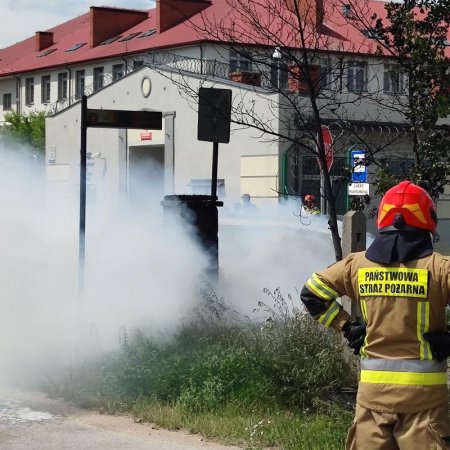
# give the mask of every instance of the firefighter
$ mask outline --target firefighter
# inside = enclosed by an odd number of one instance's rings
[[[446,359],[450,354],[450,335],[447,331],[445,309],[450,301],[450,258],[433,251],[432,236],[436,229],[437,219],[435,205],[425,190],[409,181],[404,181],[386,192],[379,207],[377,221],[379,233],[367,251],[355,253],[319,272],[313,274],[302,289],[301,298],[309,313],[323,325],[342,333],[355,353],[360,355],[360,374],[354,423],[348,432],[346,450],[418,450],[450,448],[450,426],[448,414],[447,365]],[[349,316],[335,299],[345,294],[358,302],[363,320],[359,323]]]
[[[315,204],[315,196],[312,194],[306,194],[304,198],[304,202],[302,206],[303,211],[308,215],[320,215],[320,211],[318,207]]]

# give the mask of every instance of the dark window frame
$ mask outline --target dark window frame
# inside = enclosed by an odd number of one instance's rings
[[[123,63],[119,63],[121,64],[114,64],[112,67],[112,80],[115,81],[116,81],[121,78],[125,75],[125,64]]]
[[[51,76],[49,75],[45,75],[41,76],[41,103],[45,104],[50,102],[51,98]]]
[[[12,110],[12,94],[10,93],[4,93],[3,96],[3,109],[4,111],[8,111]]]
[[[66,101],[68,98],[68,73],[66,72],[61,72],[59,73],[58,74],[58,101]]]
[[[34,77],[29,77],[25,79],[25,103],[27,106],[35,104],[34,103]]]
[[[368,66],[366,62],[360,61],[349,61],[347,68],[347,88],[349,92],[359,93],[368,91]]]
[[[84,69],[80,69],[75,72],[75,99],[78,100],[84,95],[85,87],[85,71]]]
[[[102,66],[98,66],[100,67],[95,67],[93,70],[93,86],[94,92],[98,91],[104,87],[104,67]]]

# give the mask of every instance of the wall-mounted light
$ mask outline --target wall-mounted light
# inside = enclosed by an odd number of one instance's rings
[[[280,52],[280,48],[281,47],[277,46],[274,51],[272,55],[273,58],[277,59],[281,59],[282,55],[281,50]]]

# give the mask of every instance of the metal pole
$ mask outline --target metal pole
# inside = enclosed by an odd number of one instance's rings
[[[320,212],[323,216],[325,213],[325,208],[326,202],[324,186],[324,174],[322,169],[320,172]]]
[[[277,87],[279,91],[281,89],[280,80],[280,59],[278,59],[277,64]]]
[[[80,209],[79,232],[79,292],[82,293],[84,289],[85,265],[85,236],[86,214],[86,166],[87,148],[86,150],[87,142],[87,97],[83,94],[81,102],[81,128],[80,151]]]
[[[219,145],[218,142],[213,142],[213,152],[212,167],[211,188],[211,196],[213,201],[216,200],[217,196],[217,180],[218,158],[218,149]]]

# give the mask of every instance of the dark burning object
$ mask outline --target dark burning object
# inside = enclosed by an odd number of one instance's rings
[[[202,247],[209,257],[209,262],[207,276],[212,280],[217,280],[218,274],[218,211],[217,207],[223,206],[223,202],[217,200],[208,195],[167,195],[161,203],[163,207],[164,220],[180,218],[186,223],[193,227],[197,238]]]

